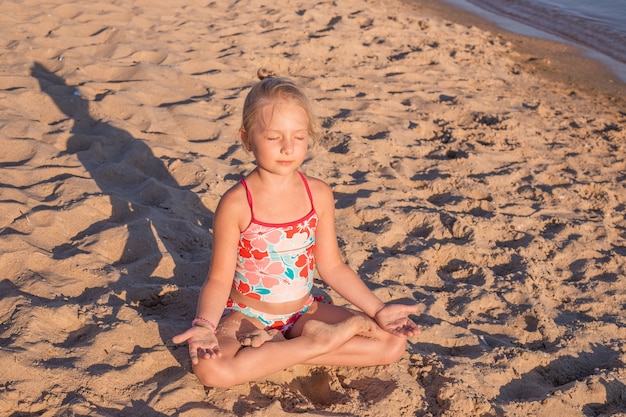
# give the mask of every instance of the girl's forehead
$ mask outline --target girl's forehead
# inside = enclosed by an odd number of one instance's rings
[[[276,101],[270,102],[261,107],[259,115],[258,121],[267,126],[273,123],[279,123],[289,118],[292,122],[300,122],[306,124],[308,124],[309,117],[306,109],[294,100],[278,100]]]
[[[262,110],[275,108],[284,110],[287,109],[292,109],[300,111],[306,111],[300,102],[294,99],[286,98],[274,98],[276,99],[269,100],[261,106]]]

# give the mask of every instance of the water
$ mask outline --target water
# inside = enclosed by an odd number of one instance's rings
[[[545,38],[572,43],[583,48],[590,57],[600,60],[626,83],[626,0],[447,0],[447,1],[493,21],[505,29],[525,35]]]

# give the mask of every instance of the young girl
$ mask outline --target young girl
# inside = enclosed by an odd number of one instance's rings
[[[258,379],[297,364],[356,366],[371,366],[391,363],[399,359],[406,349],[406,338],[420,332],[408,315],[416,312],[416,306],[383,303],[341,259],[334,227],[334,199],[330,187],[320,180],[306,176],[299,171],[316,130],[310,104],[304,94],[292,81],[259,71],[260,80],[250,91],[245,101],[240,136],[244,146],[256,158],[256,168],[223,196],[216,210],[214,223],[212,263],[208,277],[200,292],[196,316],[190,329],[172,339],[176,343],[188,342],[194,373],[205,386],[227,387]],[[311,295],[315,267],[323,280],[361,312],[315,301]]]

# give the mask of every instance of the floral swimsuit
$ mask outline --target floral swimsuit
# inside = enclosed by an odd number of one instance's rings
[[[269,329],[278,329],[285,334],[292,326],[294,322],[307,311],[314,302],[311,292],[313,284],[315,264],[314,252],[315,242],[315,233],[318,217],[314,209],[312,195],[307,181],[303,174],[299,173],[304,183],[312,207],[310,212],[299,220],[282,224],[271,224],[258,221],[254,216],[251,194],[244,178],[241,182],[245,189],[252,216],[249,226],[241,233],[238,246],[238,255],[233,287],[240,293],[249,298],[271,303],[283,303],[302,299],[308,294],[308,298],[300,310],[289,314],[279,315],[264,313],[229,298],[224,314],[239,311],[246,316],[259,320]]]

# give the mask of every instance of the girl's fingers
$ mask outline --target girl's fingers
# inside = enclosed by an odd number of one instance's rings
[[[173,343],[178,344],[184,343],[185,342],[189,339],[188,330],[184,332],[173,337],[172,339]]]
[[[189,355],[192,362],[192,364],[197,365],[199,361],[198,360],[198,354],[196,349],[189,348]]]
[[[218,344],[213,344],[209,346],[203,346],[198,342],[192,342],[189,346],[189,354],[193,364],[195,365],[198,364],[200,359],[206,359],[217,358],[223,356]]]

